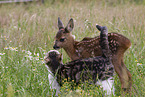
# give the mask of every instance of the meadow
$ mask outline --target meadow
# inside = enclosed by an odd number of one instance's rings
[[[145,2],[142,3],[134,2],[138,0],[132,0],[132,3],[128,2],[115,2],[115,0],[91,0],[93,1],[85,0],[75,1],[61,0],[58,1],[54,0],[50,0],[51,2],[47,1],[43,4],[33,2],[25,4],[21,3],[17,4],[1,4],[0,7],[0,97],[43,97],[50,96],[55,93],[50,88],[48,78],[48,72],[43,60],[44,54],[53,48],[55,33],[58,31],[57,22],[58,17],[60,17],[65,26],[67,24],[70,18],[74,18],[74,28],[72,34],[76,36],[76,40],[80,40],[87,36],[88,37],[94,37],[99,35],[99,31],[95,27],[96,23],[102,25],[107,26],[109,32],[116,32],[121,34],[129,38],[132,44],[130,48],[126,52],[124,56],[124,61],[132,76],[133,83],[131,93],[124,96],[137,97],[144,97],[145,95],[145,60],[145,6]],[[75,89],[71,91],[71,83],[66,82],[61,89],[61,94],[58,96],[66,97],[70,97],[74,96],[79,97],[98,97],[102,96],[102,91],[101,87],[96,87],[92,85],[85,84],[83,90],[80,85]],[[121,96],[121,85],[117,75],[115,75],[115,97]],[[63,54],[63,62],[65,63],[70,61],[69,57],[66,54],[63,49],[58,50]]]

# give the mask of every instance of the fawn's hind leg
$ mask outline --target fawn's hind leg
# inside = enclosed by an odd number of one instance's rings
[[[121,87],[124,91],[128,90],[126,91],[130,90],[132,84],[132,80],[131,75],[124,63],[122,58],[122,60],[117,60],[117,58],[114,62],[113,60],[113,63],[115,70],[119,77],[119,79],[121,83]]]
[[[123,79],[121,88],[125,91],[129,91],[131,89],[132,83],[132,79],[131,74],[125,65],[123,61],[123,60],[122,58],[121,63],[123,75],[122,76],[124,80]]]

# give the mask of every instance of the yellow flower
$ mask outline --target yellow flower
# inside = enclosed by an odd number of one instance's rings
[[[7,47],[3,48],[6,49],[10,49]]]
[[[0,55],[4,55],[6,53],[0,53]]]
[[[39,53],[37,53],[37,57],[39,57]]]
[[[35,69],[31,69],[34,71],[35,71]]]
[[[35,57],[36,60],[39,60],[39,57]]]
[[[14,51],[18,51],[17,48],[18,47],[10,47],[9,46],[10,50]]]
[[[142,63],[137,63],[137,66],[142,65]]]

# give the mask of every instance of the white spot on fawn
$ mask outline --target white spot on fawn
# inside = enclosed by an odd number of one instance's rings
[[[73,35],[72,36],[75,40],[75,35]]]

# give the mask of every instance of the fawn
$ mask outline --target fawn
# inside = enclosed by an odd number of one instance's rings
[[[60,18],[58,18],[58,26],[59,30],[56,35],[55,38],[55,43],[53,47],[55,49],[63,48],[71,59],[71,60],[75,60],[79,59],[92,57],[95,56],[101,56],[102,54],[102,49],[101,49],[99,41],[100,41],[100,36],[93,38],[86,37],[82,40],[80,42],[75,40],[71,32],[72,31],[74,26],[73,19],[70,19],[66,27],[65,28]],[[121,88],[125,91],[127,91],[131,89],[132,84],[132,80],[131,75],[129,71],[125,65],[123,59],[124,54],[127,49],[131,46],[131,43],[129,39],[122,35],[118,33],[108,33],[108,35],[109,47],[112,53],[112,62],[114,66],[115,70],[119,77],[119,79],[121,83]],[[97,25],[98,30],[100,30],[98,26]]]
[[[58,51],[54,50],[49,51],[46,55],[44,59],[45,60],[46,66],[53,74],[54,75],[55,73],[57,77],[56,78],[57,82],[58,82],[60,86],[62,86],[62,79],[66,78],[68,79],[69,77],[71,82],[73,79],[77,86],[80,83],[80,79],[83,83],[86,80],[88,80],[90,83],[90,79],[95,85],[95,83],[99,84],[104,88],[102,89],[107,91],[107,95],[111,95],[112,91],[114,95],[114,89],[113,84],[114,80],[113,79],[114,71],[114,67],[112,63],[112,57],[111,52],[109,48],[108,37],[108,32],[107,27],[103,26],[101,30],[100,37],[100,44],[102,51],[102,56],[98,56],[90,58],[80,59],[75,60],[64,64],[61,62],[62,60],[61,54]],[[56,88],[54,87],[56,89],[59,87],[57,86]]]

